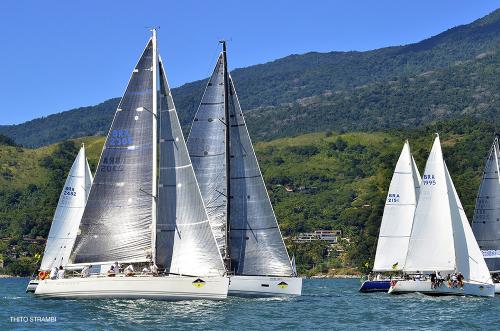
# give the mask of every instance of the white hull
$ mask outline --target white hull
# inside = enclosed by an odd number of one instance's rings
[[[276,296],[300,296],[302,289],[302,278],[294,277],[283,277],[261,276],[230,276],[229,289],[228,295],[233,296],[265,297]]]
[[[200,277],[203,283],[194,283],[197,278],[192,277],[176,276],[154,277],[150,276],[122,277],[93,276],[88,278],[72,278],[40,281],[35,292],[35,296],[46,298],[75,299],[101,299],[105,298],[120,299],[146,299],[171,300],[216,299],[225,299],[227,296],[229,279],[225,277]]]
[[[493,297],[495,292],[495,288],[493,284],[484,284],[465,282],[463,287],[449,287],[444,283],[438,287],[433,289],[430,280],[423,281],[407,280],[398,280],[400,281],[393,282],[388,292],[390,294],[399,294],[417,292],[430,295],[457,295],[461,296],[465,295],[478,296]]]
[[[26,289],[26,292],[33,293],[34,293],[39,282],[39,280],[33,279],[31,279]]]
[[[495,289],[495,293],[496,293],[500,294],[500,283],[495,283],[494,285]]]

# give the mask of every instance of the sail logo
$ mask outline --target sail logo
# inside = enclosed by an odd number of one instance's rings
[[[436,180],[434,175],[432,174],[424,174],[423,177],[423,184],[426,185],[436,185]]]
[[[393,202],[391,203],[398,202],[400,201],[400,195],[397,193],[389,193],[388,195],[387,202]]]
[[[206,282],[199,278],[196,279],[196,280],[192,282],[192,284],[194,287],[201,288],[205,286],[206,284]]]
[[[108,147],[127,147],[133,145],[133,140],[130,134],[128,129],[113,129],[107,143]]]
[[[282,289],[284,289],[288,287],[288,284],[286,282],[282,281],[283,282],[280,282],[277,286]]]
[[[100,171],[105,172],[123,171],[124,169],[122,157],[118,156],[113,157],[113,156],[109,157],[104,157],[101,162]]]
[[[64,192],[63,195],[66,196],[76,196],[76,192],[74,188],[69,186],[67,186],[64,188]]]

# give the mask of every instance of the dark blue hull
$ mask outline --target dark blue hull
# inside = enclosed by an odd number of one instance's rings
[[[361,292],[367,293],[372,292],[386,292],[389,290],[390,286],[390,280],[375,280],[373,281],[364,281],[360,289],[358,290]]]

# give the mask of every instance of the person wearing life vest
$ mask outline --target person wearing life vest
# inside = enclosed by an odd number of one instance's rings
[[[57,267],[54,266],[51,270],[50,273],[49,277],[51,280],[55,280],[57,278],[57,274],[58,270]]]

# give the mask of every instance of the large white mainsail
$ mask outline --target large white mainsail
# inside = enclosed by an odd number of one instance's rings
[[[389,188],[381,224],[373,270],[378,272],[402,270],[407,255],[409,240],[412,228],[414,215],[420,188],[420,176],[414,160],[411,154],[409,143],[406,141],[395,168],[394,173]]]
[[[84,145],[82,146],[71,168],[61,193],[49,234],[46,245],[40,268],[42,270],[49,270],[54,267],[63,266],[67,264],[77,233],[80,222],[89,193],[93,178],[86,158]]]
[[[455,269],[455,248],[453,238],[453,231],[452,227],[450,206],[444,164],[439,137],[436,137],[425,167],[413,224],[406,261],[403,270],[407,272],[420,272],[447,271],[453,272]]]
[[[476,202],[475,210],[472,224],[472,228],[489,269],[492,272],[500,272],[500,171],[499,169],[500,153],[498,137],[496,137],[491,147],[484,170]]]
[[[220,55],[212,75],[209,80],[203,97],[193,122],[188,140],[188,148],[214,233],[219,247],[223,254],[230,252],[230,271],[237,275],[293,276],[293,272],[290,260],[277,223],[247,129],[231,76],[226,70],[224,50]],[[226,97],[225,91],[230,92]],[[227,168],[230,162],[229,172]]]

